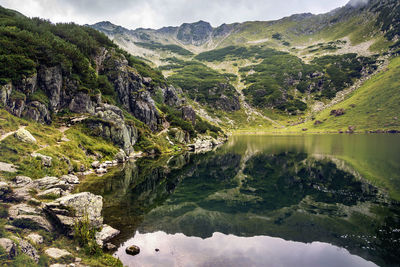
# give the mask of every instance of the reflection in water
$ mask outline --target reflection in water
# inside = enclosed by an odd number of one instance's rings
[[[392,195],[398,196],[400,155],[394,153],[400,142],[391,136],[343,136],[331,136],[292,136],[288,137],[250,136],[235,137],[218,151],[197,155],[190,154],[178,156],[171,159],[163,158],[157,160],[141,159],[136,163],[128,164],[121,170],[101,178],[89,179],[81,185],[81,189],[101,194],[105,197],[105,222],[123,231],[115,242],[122,244],[117,254],[125,264],[135,263],[139,266],[146,265],[157,265],[159,259],[180,266],[204,265],[211,266],[242,262],[247,265],[294,266],[290,263],[302,262],[301,266],[368,266],[370,261],[382,266],[396,266],[400,261],[400,251],[398,243],[400,239],[399,204],[389,198],[387,193],[366,182],[365,176],[381,187],[386,187]],[[141,246],[142,253],[134,258],[124,254],[124,248],[131,243]],[[213,257],[221,256],[222,262],[216,262]],[[372,162],[368,168],[361,168],[366,162]],[[161,248],[159,253],[154,252],[154,248]],[[190,263],[184,264],[186,259],[192,259]],[[380,170],[373,169],[377,165],[381,166]],[[391,157],[386,159],[382,151]]]
[[[136,233],[135,238],[126,242],[117,252],[123,262],[129,266],[225,266],[298,266],[317,267],[358,266],[363,267],[376,266],[374,263],[366,261],[358,256],[352,255],[346,250],[329,244],[319,242],[307,243],[288,241],[278,238],[274,238],[266,236],[244,237],[214,233],[211,238],[203,239],[196,237],[188,237],[182,234],[169,235],[163,232],[155,232],[150,234],[146,234]],[[135,244],[142,248],[141,253],[134,258],[124,253],[124,247]],[[158,252],[154,251],[156,247],[160,250]]]

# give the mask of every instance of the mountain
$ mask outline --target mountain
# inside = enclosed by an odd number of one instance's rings
[[[350,1],[346,6],[321,15],[314,15],[309,13],[293,15],[276,21],[227,24],[214,28],[207,22],[185,23],[178,27],[165,27],[157,30],[149,29],[129,30],[106,21],[91,26],[108,35],[120,46],[154,67],[158,67],[172,84],[182,91],[194,108],[205,117],[226,128],[263,127],[289,126],[315,116],[321,107],[330,107],[336,95],[349,92],[348,88],[358,85],[358,81],[374,75],[388,59],[381,56],[386,52],[394,53],[396,48],[399,4],[395,1]],[[155,131],[159,124],[156,114],[149,117],[139,119]],[[125,108],[132,109],[125,97]],[[23,110],[15,110],[14,113],[22,115]],[[136,117],[142,116],[136,110]],[[160,76],[152,79],[164,79]],[[155,96],[154,90],[149,92]]]
[[[208,22],[185,23],[178,27],[166,27],[159,29],[141,29],[129,30],[108,22],[102,22],[89,26],[104,33],[122,48],[145,60],[151,65],[158,68],[174,86],[181,89],[195,108],[209,119],[228,129],[259,128],[288,128],[313,118],[320,111],[326,109],[358,88],[366,80],[382,70],[396,54],[399,46],[400,16],[400,3],[394,0],[377,1],[352,0],[346,5],[325,14],[315,15],[309,13],[297,14],[274,21],[256,21],[221,25],[215,29]],[[394,129],[398,129],[398,125],[393,125]]]
[[[19,174],[37,178],[47,175],[61,175],[91,169],[92,162],[98,160],[103,161],[112,160],[118,157],[123,160],[128,156],[141,152],[148,154],[173,153],[186,148],[188,144],[195,143],[194,147],[201,145],[203,139],[207,139],[207,144],[211,146],[224,136],[223,131],[200,117],[193,109],[180,90],[171,85],[159,71],[121,49],[103,34],[91,28],[74,24],[53,24],[48,21],[37,18],[31,19],[11,10],[0,7],[0,141],[0,162],[15,165]],[[17,132],[22,131],[24,136],[30,136],[25,129],[36,137],[33,143],[25,144],[19,140]]]

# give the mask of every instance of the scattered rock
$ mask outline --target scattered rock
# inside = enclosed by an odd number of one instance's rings
[[[99,246],[103,247],[105,244],[107,242],[119,234],[120,232],[119,230],[115,229],[108,225],[104,224],[101,231],[97,232],[95,235],[96,242]]]
[[[30,177],[24,176],[17,176],[12,180],[15,186],[18,187],[24,187],[32,184],[32,179]]]
[[[96,169],[96,173],[98,174],[102,174],[107,173],[107,169],[103,168],[98,168],[100,169]]]
[[[7,254],[9,259],[13,258],[17,253],[17,248],[15,243],[11,240],[7,238],[0,238],[0,246],[4,249]]]
[[[24,203],[20,204],[19,204],[11,206],[8,211],[10,219],[15,219],[20,215],[39,215],[41,214],[40,210],[35,207],[30,206]]]
[[[323,123],[324,122],[322,122],[318,120],[317,119],[314,123],[314,125],[319,125]]]
[[[30,143],[36,143],[37,141],[32,135],[30,132],[23,128],[19,128],[15,133],[16,139],[17,137],[20,141]]]
[[[19,229],[14,226],[10,225],[5,225],[4,228],[6,231],[15,232],[19,231],[17,230]]]
[[[19,245],[21,252],[33,259],[36,263],[38,263],[40,257],[36,249],[28,242],[24,240],[20,239],[19,240]]]
[[[40,158],[42,161],[42,165],[46,167],[51,167],[52,165],[52,157],[48,156],[38,153],[32,153],[31,156],[35,158]]]
[[[43,237],[40,235],[36,233],[32,233],[28,235],[27,238],[28,239],[33,243],[36,244],[42,244],[43,242]]]
[[[66,190],[68,190],[72,188],[72,186],[68,184],[64,181],[59,179],[56,177],[50,177],[49,176],[33,181],[33,186],[38,189],[43,190],[45,190],[53,188],[60,188]]]
[[[338,109],[336,110],[331,110],[330,115],[334,115],[336,117],[341,116],[345,114],[345,110],[343,109]]]
[[[74,175],[70,174],[66,175],[64,175],[60,178],[61,180],[67,182],[65,183],[74,184],[79,184],[80,182],[78,177]]]
[[[50,257],[54,259],[59,259],[64,257],[72,255],[71,254],[71,253],[64,249],[53,248],[49,248],[45,250],[45,253]]]
[[[126,161],[127,160],[127,156],[125,152],[121,149],[115,156],[116,159],[118,163],[122,163]]]
[[[104,247],[106,250],[111,250],[109,251],[114,250],[117,248],[114,244],[113,244],[109,242],[110,243],[106,243]]]
[[[0,163],[0,171],[7,172],[15,172],[17,171],[16,167],[12,164],[1,162]]]
[[[94,168],[98,168],[100,166],[100,162],[99,161],[96,161],[92,162],[91,166]]]
[[[19,215],[12,222],[14,226],[24,229],[33,229],[31,230],[43,229],[49,232],[53,231],[53,228],[51,224],[44,217],[37,215]]]
[[[303,128],[302,131],[307,131],[308,129],[307,128]]]
[[[140,253],[140,248],[138,246],[134,245],[131,246],[126,248],[126,250],[125,250],[127,254],[134,256]]]
[[[0,182],[0,199],[1,199],[6,196],[9,195],[12,191],[12,190],[9,184],[5,182]]]
[[[60,188],[53,188],[49,189],[37,194],[37,197],[44,198],[57,198],[62,196],[65,195],[65,191]]]

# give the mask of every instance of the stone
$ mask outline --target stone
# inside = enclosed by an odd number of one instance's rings
[[[37,122],[50,124],[52,120],[51,121],[51,116],[49,111],[45,104],[43,104],[38,101],[32,101],[27,104],[23,112],[22,111],[22,116],[35,121]]]
[[[57,260],[58,259],[68,256],[71,256],[71,253],[64,249],[53,248],[49,248],[45,250],[45,254],[52,258]]]
[[[183,119],[192,123],[192,125],[195,125],[196,118],[196,114],[194,110],[191,106],[183,106],[181,109],[181,115]]]
[[[345,132],[348,133],[354,133],[356,127],[354,126],[349,126],[347,131]]]
[[[31,156],[35,158],[40,158],[42,161],[42,165],[46,167],[51,167],[52,165],[52,157],[48,156],[38,153],[32,153]]]
[[[36,244],[42,244],[43,242],[43,237],[40,235],[36,233],[32,233],[28,235],[27,238],[29,240],[33,243]]]
[[[40,210],[35,207],[30,206],[24,203],[20,204],[14,205],[10,207],[8,212],[10,219],[15,219],[20,215],[39,215],[41,214]]]
[[[0,246],[4,249],[7,254],[8,258],[10,259],[17,255],[17,247],[15,243],[10,239],[6,238],[0,238]]]
[[[19,231],[17,230],[19,229],[14,226],[10,225],[5,225],[4,228],[6,231],[15,232]]]
[[[38,189],[43,190],[54,188],[60,188],[66,190],[71,189],[71,185],[67,184],[65,181],[61,180],[56,177],[52,177],[46,176],[46,177],[39,179],[33,181],[33,186]]]
[[[44,217],[37,215],[18,215],[18,216],[14,218],[13,222],[12,222],[14,226],[24,229],[33,229],[31,230],[42,229],[52,233],[53,229],[53,228],[51,224]]]
[[[12,180],[15,186],[18,187],[23,187],[28,186],[32,184],[32,179],[30,177],[24,176],[17,176]]]
[[[17,167],[12,164],[1,162],[0,163],[0,171],[7,172],[15,172],[17,171]]]
[[[140,248],[138,246],[134,245],[127,247],[126,250],[125,250],[127,254],[134,256],[140,253]]]
[[[345,110],[343,109],[338,109],[336,110],[331,110],[330,115],[334,115],[336,117],[341,116],[345,114]]]
[[[100,166],[100,162],[99,161],[96,161],[92,162],[91,166],[94,168],[98,168]]]
[[[48,267],[67,267],[69,266],[65,264],[55,263],[56,264],[52,264]]]
[[[23,128],[19,128],[15,133],[16,139],[17,137],[20,141],[28,143],[36,143],[37,141],[32,135],[30,132]]]
[[[2,197],[8,195],[12,192],[12,190],[9,184],[5,182],[0,182],[0,198],[4,198]]]
[[[317,119],[314,123],[314,125],[318,125],[322,124],[322,122],[318,120]]]
[[[100,169],[96,169],[96,173],[98,174],[102,174],[107,173],[107,169],[103,168],[98,168]]]
[[[87,192],[83,192],[81,193],[73,194],[61,197],[49,203],[46,203],[44,208],[45,212],[51,216],[59,226],[69,233],[72,231],[75,221],[83,220],[86,216],[91,226],[95,228],[101,227],[103,223],[103,218],[101,214],[103,203],[103,197]]]
[[[110,243],[106,243],[104,246],[105,249],[108,250],[115,250],[117,247],[113,244],[109,242]]]
[[[74,175],[70,174],[66,175],[62,175],[64,176],[60,177],[60,180],[64,181],[69,184],[79,184],[80,182],[78,177]]]
[[[51,188],[37,194],[37,197],[44,198],[53,198],[53,197],[57,198],[63,196],[65,193],[65,191],[60,188]]]
[[[103,247],[105,244],[105,243],[109,241],[120,233],[120,231],[111,227],[111,226],[104,224],[101,230],[102,231],[96,232],[95,236],[96,242],[99,246]]]
[[[122,163],[126,161],[127,160],[127,156],[125,152],[121,149],[115,156],[115,160],[116,158],[117,162]]]
[[[37,264],[39,261],[39,259],[40,257],[37,251],[30,243],[25,240],[19,239],[19,247],[22,253],[28,256],[34,260]]]

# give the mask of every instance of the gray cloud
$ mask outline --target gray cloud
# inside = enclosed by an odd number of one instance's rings
[[[0,0],[0,5],[8,8],[15,9],[24,14],[31,17],[40,17],[49,19],[53,22],[75,22],[81,24],[91,24],[99,21],[108,20],[116,24],[133,29],[138,27],[155,28],[172,25],[179,25],[185,22],[192,22],[200,20],[208,21],[215,27],[223,23],[229,23],[253,20],[269,20],[278,19],[296,13],[310,12],[315,13],[323,13],[346,4],[348,0],[284,0],[280,1],[272,0],[170,0],[49,0]],[[366,1],[364,0],[351,0],[355,1]]]
[[[354,7],[361,6],[368,4],[369,0],[350,0],[350,2],[348,4]]]

